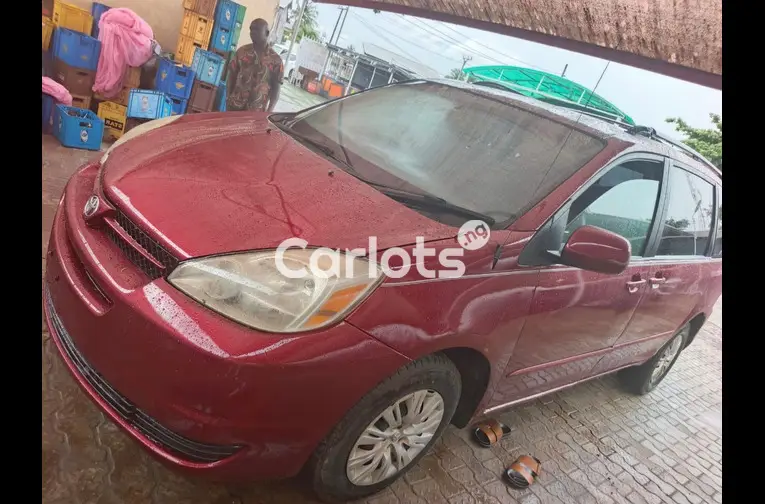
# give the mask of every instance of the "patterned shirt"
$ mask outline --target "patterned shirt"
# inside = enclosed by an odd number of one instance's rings
[[[263,111],[267,108],[270,90],[274,86],[280,85],[284,71],[282,59],[270,46],[260,59],[252,44],[248,44],[238,49],[229,64],[229,73],[227,93],[227,110],[240,110]],[[235,75],[235,81],[230,78]]]

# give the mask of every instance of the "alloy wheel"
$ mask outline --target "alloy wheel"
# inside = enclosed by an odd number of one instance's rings
[[[347,477],[353,485],[362,486],[373,485],[394,476],[410,464],[429,444],[441,424],[444,414],[444,402],[442,397],[437,391],[422,389],[398,398],[370,423],[353,445],[346,466]]]
[[[657,361],[651,375],[650,383],[653,385],[659,382],[668,371],[677,355],[680,351],[683,339],[680,335],[677,335],[667,347],[666,347]]]

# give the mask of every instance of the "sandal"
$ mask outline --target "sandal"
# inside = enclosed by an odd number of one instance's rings
[[[510,485],[519,489],[524,489],[531,485],[536,479],[541,469],[541,461],[534,456],[521,455],[506,471],[506,476]]]
[[[505,435],[510,433],[511,429],[495,419],[490,419],[480,423],[474,428],[474,436],[477,442],[483,447],[489,447],[495,444]]]

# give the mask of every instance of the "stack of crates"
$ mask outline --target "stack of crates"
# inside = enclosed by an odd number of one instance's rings
[[[62,25],[58,25],[53,34],[51,51],[53,59],[53,79],[65,87],[73,97],[73,106],[85,109],[91,108],[92,88],[95,82],[96,71],[101,49],[101,43],[97,40],[84,33],[67,28]]]
[[[210,49],[226,58],[229,52],[236,50],[241,32],[243,22],[246,11],[245,7],[230,0],[219,0],[216,9],[214,26],[210,43]]]
[[[194,55],[191,66],[195,78],[188,106],[188,113],[197,113],[214,111],[218,94],[218,88],[221,84],[222,76],[226,61],[222,56],[213,52],[197,48]]]
[[[169,98],[171,102],[171,115],[180,115],[185,113],[192,94],[195,73],[190,67],[176,63],[166,58],[162,58],[159,63],[155,80],[155,89],[165,93]]]
[[[224,58],[224,68],[216,99],[214,111],[226,111],[226,81],[229,63],[237,48],[247,8],[230,0],[219,0],[216,11],[214,28],[210,45],[212,51]]]
[[[175,60],[186,66],[191,64],[196,49],[200,48],[205,50],[209,48],[210,39],[213,28],[213,17],[215,13],[216,0],[184,0],[183,5],[184,11],[184,15],[175,55]]]

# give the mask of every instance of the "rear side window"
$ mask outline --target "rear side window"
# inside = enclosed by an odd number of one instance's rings
[[[718,198],[717,215],[718,219],[717,224],[717,230],[715,242],[713,249],[713,257],[722,257],[722,190],[720,187],[718,194]]]
[[[709,243],[714,213],[714,186],[691,172],[673,166],[670,173],[669,188],[669,203],[658,248],[656,255],[691,256],[705,256]]]

